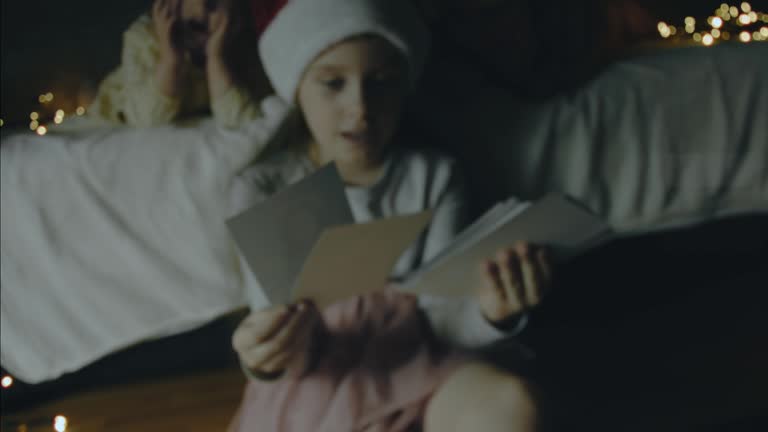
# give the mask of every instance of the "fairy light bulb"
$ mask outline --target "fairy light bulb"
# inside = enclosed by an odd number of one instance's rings
[[[58,415],[54,418],[53,427],[56,432],[65,432],[67,429],[68,425],[68,421],[66,417],[62,415]]]
[[[737,7],[733,6],[732,5],[729,9],[729,13],[733,18],[738,17],[739,13],[739,9]]]
[[[714,37],[710,34],[705,34],[702,38],[702,43],[706,46],[710,46],[712,45],[714,41]]]
[[[766,26],[760,28],[760,34],[764,37],[768,37],[768,27],[764,27]]]
[[[738,19],[740,24],[745,25],[750,24],[751,22],[751,18],[746,14],[741,14]]]
[[[33,120],[38,120],[39,118],[39,114],[36,112],[31,112],[30,115],[30,119]]]
[[[747,2],[742,2],[741,5],[741,10],[746,13],[748,13],[752,10],[751,5]]]
[[[714,17],[711,21],[711,26],[716,29],[722,28],[723,22],[722,18],[718,17]]]
[[[44,126],[39,126],[36,130],[37,134],[41,136],[42,136],[46,135],[47,131],[47,128]]]
[[[669,27],[666,23],[662,22],[658,22],[657,28],[660,34],[663,38],[667,38],[671,35],[671,31]]]
[[[750,19],[750,23],[754,23],[757,22],[758,18],[757,13],[753,11],[748,13],[748,18]]]
[[[8,375],[5,376],[4,375],[0,381],[0,386],[2,386],[2,388],[7,389],[11,387],[13,385],[14,381],[12,377]],[[1,126],[2,122],[0,119],[0,124]]]
[[[702,40],[702,35],[699,33],[694,33],[693,37],[694,41],[699,42],[703,41]]]
[[[32,120],[30,123],[30,130],[35,131],[39,126],[39,122],[36,120]]]
[[[711,33],[712,36],[716,39],[721,37],[721,31],[717,29],[713,29]]]
[[[740,33],[739,38],[741,41],[745,43],[750,42],[751,38],[750,32],[744,31]]]

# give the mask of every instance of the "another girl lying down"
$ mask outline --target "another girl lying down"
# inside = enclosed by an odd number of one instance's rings
[[[549,279],[549,267],[541,249],[519,244],[484,263],[483,283],[476,288],[476,296],[458,301],[412,296],[398,291],[396,286],[338,303],[321,312],[310,301],[270,307],[264,297],[264,309],[254,309],[234,333],[233,344],[250,379],[240,410],[230,429],[234,431],[390,431],[433,430],[500,431],[537,430],[537,403],[523,380],[472,359],[471,350],[512,335],[521,324],[525,310],[538,304]],[[428,33],[407,0],[295,0],[276,7],[259,41],[260,56],[278,95],[300,113],[302,128],[281,151],[245,170],[233,192],[237,211],[265,197],[246,193],[253,188],[271,193],[299,180],[327,162],[335,161],[347,186],[346,193],[357,221],[435,209],[434,218],[426,233],[401,258],[394,271],[399,275],[415,268],[445,247],[464,225],[465,198],[454,161],[439,153],[404,149],[401,144],[409,138],[399,134],[399,120],[407,94],[417,80],[428,49]],[[258,289],[258,283],[250,277],[251,288]]]

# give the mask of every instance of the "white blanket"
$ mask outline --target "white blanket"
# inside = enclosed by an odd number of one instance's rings
[[[551,191],[559,191],[581,200],[611,223],[621,234],[634,235],[642,232],[683,226],[741,213],[768,212],[768,43],[733,44],[707,48],[670,49],[628,59],[613,65],[582,88],[541,103],[520,102],[510,91],[485,85],[470,67],[460,64],[444,65],[442,79],[429,82],[419,111],[429,132],[438,137],[438,144],[456,149],[471,169],[472,176],[494,191],[531,200]]]
[[[107,354],[140,341],[189,330],[246,303],[235,257],[224,223],[229,208],[230,184],[234,174],[261,149],[274,124],[262,119],[235,132],[220,130],[209,121],[191,127],[165,127],[141,130],[118,128],[41,137],[28,133],[4,138],[2,145],[2,214],[0,332],[2,365],[24,382],[37,383],[78,369]]]

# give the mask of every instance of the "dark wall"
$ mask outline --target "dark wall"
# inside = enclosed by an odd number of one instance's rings
[[[27,122],[29,112],[36,110],[42,113],[62,108],[69,112],[74,109],[87,92],[92,91],[103,76],[119,62],[122,33],[134,19],[149,7],[151,0],[114,1],[92,0],[62,1],[44,1],[4,0],[0,4],[2,8],[1,24],[2,43],[0,80],[2,84],[0,114],[7,125]],[[38,95],[49,92],[54,92],[55,100],[43,107],[38,101]]]

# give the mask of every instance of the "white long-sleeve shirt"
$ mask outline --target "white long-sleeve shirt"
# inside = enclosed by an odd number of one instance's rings
[[[467,205],[464,195],[464,186],[454,160],[433,151],[399,150],[389,159],[379,180],[371,187],[346,187],[346,194],[356,223],[398,215],[415,213],[430,209],[434,209],[433,218],[428,228],[400,258],[394,269],[393,276],[401,276],[413,271],[445,248],[467,223]],[[438,337],[456,346],[467,348],[474,348],[494,342],[508,336],[488,323],[474,297],[452,299],[421,295],[419,301]],[[313,171],[314,167],[304,155],[294,152],[284,151],[246,169],[235,181],[232,191],[233,212],[239,212],[287,186],[302,179]],[[256,279],[251,275],[246,265],[241,265],[252,302],[266,306],[268,302]]]

